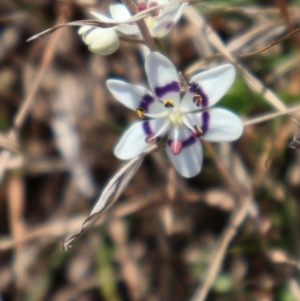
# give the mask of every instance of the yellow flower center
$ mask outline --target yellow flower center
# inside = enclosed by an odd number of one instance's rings
[[[144,19],[146,24],[148,28],[152,28],[153,27],[155,22],[155,18],[154,17],[150,15],[151,16],[149,16]]]
[[[169,118],[174,125],[180,125],[182,124],[181,113],[181,112],[177,110],[172,112],[171,112],[168,117],[169,117]]]

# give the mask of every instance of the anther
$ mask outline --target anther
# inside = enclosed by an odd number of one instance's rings
[[[203,134],[203,130],[201,129],[199,125],[194,125],[194,130],[191,131],[193,137],[199,137]]]
[[[201,95],[197,94],[195,94],[192,99],[194,104],[197,106],[195,107],[199,107],[202,103],[203,100]]]
[[[143,119],[146,117],[144,115],[145,109],[140,107],[136,109],[136,113],[138,117],[138,118]]]
[[[145,2],[141,2],[137,4],[137,9],[138,7],[139,12],[143,11],[147,9],[147,4]]]
[[[169,108],[174,108],[174,101],[170,100],[167,100],[163,101],[163,103],[164,107]]]
[[[191,83],[187,83],[189,84],[187,85],[191,87],[190,91],[193,92],[200,93],[201,89],[200,91],[200,86],[195,82],[189,82]]]

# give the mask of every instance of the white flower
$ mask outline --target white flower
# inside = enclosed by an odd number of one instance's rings
[[[146,59],[145,67],[150,87],[153,93],[141,86],[134,85],[118,80],[107,80],[107,87],[117,100],[129,108],[136,111],[139,117],[144,120],[133,123],[123,135],[115,148],[115,155],[124,160],[130,159],[138,155],[148,148],[150,143],[155,143],[162,139],[167,134],[166,152],[179,173],[185,177],[192,177],[198,174],[202,168],[203,152],[199,137],[205,140],[216,142],[227,141],[233,141],[239,138],[243,131],[243,124],[239,117],[227,110],[219,108],[206,109],[219,101],[233,83],[235,76],[235,70],[232,65],[226,64],[198,74],[193,77],[183,98],[180,97],[180,84],[178,74],[172,63],[161,54],[152,52]]]
[[[111,54],[117,50],[119,46],[119,39],[116,30],[127,35],[140,35],[138,27],[134,24],[121,24],[111,28],[102,28],[90,26],[82,26],[78,32],[82,37],[83,41],[88,45],[90,50],[93,52],[105,55]],[[179,4],[179,0],[171,0],[169,3],[168,0],[158,0],[156,1],[148,0],[148,3],[140,2],[137,6],[140,12],[146,9],[160,4],[167,3],[162,11],[156,11],[151,15],[145,18],[146,23],[152,36],[159,38],[163,37],[167,35],[183,14],[184,10],[188,3]],[[114,4],[110,6],[111,19],[99,13],[91,12],[95,17],[101,21],[108,22],[114,21],[119,22],[129,19],[131,16],[126,7],[121,4]]]

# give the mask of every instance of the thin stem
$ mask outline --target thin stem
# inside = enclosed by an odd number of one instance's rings
[[[247,126],[261,123],[284,115],[289,115],[296,112],[300,110],[300,106],[298,104],[298,106],[287,108],[287,110],[279,112],[273,113],[268,113],[268,114],[257,117],[244,121],[244,126]]]
[[[152,52],[157,51],[157,48],[153,39],[144,20],[143,19],[137,22],[136,22],[139,29],[147,45]],[[132,15],[139,13],[139,12],[135,4],[132,0],[122,0],[122,1]]]

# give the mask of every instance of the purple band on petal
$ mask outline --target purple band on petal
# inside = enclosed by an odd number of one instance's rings
[[[190,137],[182,141],[182,147],[184,148],[189,146],[195,143],[196,142],[196,138],[194,136],[190,136]]]
[[[147,112],[148,112],[149,105],[154,102],[154,98],[150,95],[146,94],[147,95],[144,95],[139,105],[139,107],[144,109],[146,113]]]
[[[165,86],[160,87],[156,87],[155,89],[155,93],[158,98],[160,98],[164,97],[167,93],[174,92],[178,92],[180,91],[180,87],[178,82],[174,81],[170,83],[165,85]]]
[[[195,136],[190,136],[190,137],[182,141],[180,142],[182,142],[182,146],[183,148],[188,147],[195,143],[197,138],[193,137]],[[167,142],[168,146],[172,146],[171,145],[174,140],[172,139],[168,139]]]
[[[201,96],[202,100],[201,106],[203,107],[207,107],[208,105],[208,98],[206,94],[204,92],[200,85],[195,82],[191,82],[190,84],[189,82],[190,89],[189,87],[189,92],[196,94],[199,94]]]
[[[152,135],[153,133],[151,129],[149,121],[144,121],[142,125],[143,130],[146,136],[147,135]]]
[[[208,111],[204,111],[206,112],[203,112],[201,116],[202,120],[202,125],[201,129],[202,129],[204,135],[207,131],[209,126],[209,123],[210,115]]]

